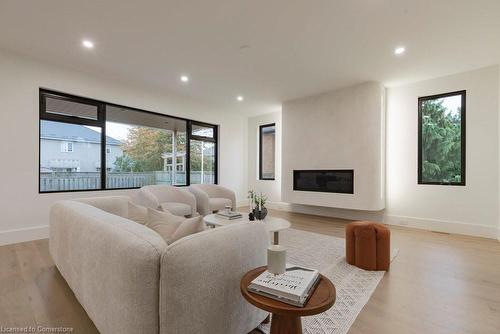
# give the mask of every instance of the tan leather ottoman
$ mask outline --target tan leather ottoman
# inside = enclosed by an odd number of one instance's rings
[[[346,259],[349,264],[354,265],[365,270],[389,270],[390,262],[390,230],[382,224],[366,221],[360,221],[347,224],[345,229],[346,233]]]

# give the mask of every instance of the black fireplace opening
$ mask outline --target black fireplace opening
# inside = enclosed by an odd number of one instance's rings
[[[328,192],[331,193],[339,193],[354,194],[354,170],[350,169],[344,169],[340,170],[293,170],[293,190],[298,191]]]

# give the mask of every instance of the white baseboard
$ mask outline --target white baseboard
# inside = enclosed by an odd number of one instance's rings
[[[10,230],[0,231],[0,246],[35,240],[43,239],[48,238],[49,234],[49,225],[43,225],[41,226],[36,226],[27,228],[15,229]]]
[[[391,225],[395,225],[433,231],[489,238],[500,240],[500,229],[493,227],[482,225],[459,222],[437,220],[431,219],[391,215],[387,215],[382,211],[368,211],[327,208],[293,204],[281,202],[268,202],[267,207],[271,209],[308,214],[331,217],[354,220],[369,220],[381,222]]]
[[[389,215],[384,215],[384,223],[391,225],[395,225],[415,228],[440,232],[458,234],[496,239],[497,230],[496,228],[483,225],[473,224],[460,222],[439,220],[423,218]]]

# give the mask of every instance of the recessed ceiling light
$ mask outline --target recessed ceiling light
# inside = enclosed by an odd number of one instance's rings
[[[396,47],[394,51],[395,56],[396,55],[400,55],[404,54],[406,50],[405,47],[401,46],[400,47]]]
[[[92,49],[94,47],[94,43],[92,41],[88,40],[84,40],[83,39],[82,44],[85,48]]]
[[[243,101],[244,100],[243,96],[239,95],[241,96],[237,96],[237,100],[239,101]]]
[[[182,75],[180,78],[181,81],[183,82],[187,82],[189,81],[189,77],[186,75]]]

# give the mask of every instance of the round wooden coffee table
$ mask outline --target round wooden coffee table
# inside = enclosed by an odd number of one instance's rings
[[[241,280],[240,285],[240,289],[242,294],[246,300],[255,306],[261,309],[272,313],[271,334],[302,334],[301,316],[308,316],[317,314],[325,311],[332,307],[336,298],[336,291],[332,282],[327,278],[322,275],[320,281],[304,307],[298,307],[291,305],[263,296],[250,292],[247,289],[251,282],[255,278],[268,268],[264,266],[252,270],[245,274]]]

